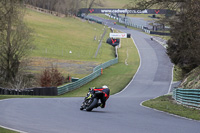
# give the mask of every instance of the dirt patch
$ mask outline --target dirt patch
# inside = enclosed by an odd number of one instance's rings
[[[93,68],[100,64],[101,63],[96,62],[86,61],[80,61],[70,60],[56,59],[48,58],[36,57],[32,57],[29,64],[29,69],[34,72],[39,73],[46,68],[53,66],[51,65],[56,66],[60,69],[61,69],[63,73],[67,73],[73,75],[85,75],[89,74],[93,72]]]

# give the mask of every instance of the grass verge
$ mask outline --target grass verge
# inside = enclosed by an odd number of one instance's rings
[[[181,81],[183,78],[183,73],[181,69],[182,68],[177,67],[179,66],[174,66],[173,75],[173,81]]]
[[[177,115],[183,117],[184,117],[195,120],[200,120],[200,110],[193,108],[191,108],[178,104],[173,100],[171,95],[163,95],[165,96],[160,96],[160,97],[143,102],[142,105],[152,108],[162,111],[167,112],[171,114]]]
[[[107,61],[112,59],[114,54],[113,47],[106,44],[106,40],[109,36],[110,29],[108,30],[102,42],[102,46],[99,50],[97,57],[95,59],[95,54],[97,50],[101,37],[104,32],[108,28],[100,24],[95,23],[84,20],[74,17],[62,18],[39,12],[28,9],[24,19],[28,26],[34,31],[33,35],[35,48],[31,50],[30,57],[31,57],[29,65],[29,72],[36,74],[41,72],[44,68],[48,67],[53,64],[58,66],[63,71],[62,73],[66,75],[70,75],[74,77],[81,78],[87,75],[91,71],[93,66]],[[80,72],[80,69],[77,70],[77,66],[80,66],[81,63],[83,63],[81,69],[89,70]]]
[[[17,132],[6,129],[0,127],[0,132],[3,133],[17,133]]]

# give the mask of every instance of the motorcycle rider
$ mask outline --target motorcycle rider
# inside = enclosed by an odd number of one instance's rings
[[[93,91],[98,91],[102,92],[102,97],[100,98],[101,102],[102,103],[98,103],[97,107],[100,106],[102,108],[106,107],[105,106],[105,104],[110,95],[110,89],[105,85],[99,88],[94,88],[96,87],[89,88]]]

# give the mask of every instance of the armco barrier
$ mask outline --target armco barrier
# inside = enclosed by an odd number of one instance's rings
[[[179,103],[184,105],[191,106],[198,108],[200,108],[200,89],[185,89],[177,88],[173,90],[173,98]]]
[[[102,67],[104,69],[114,64],[118,63],[118,57],[116,57],[116,58],[109,61],[98,66],[93,69],[93,73],[92,73],[89,75],[72,83],[68,84],[58,87],[57,86],[58,91],[58,95],[60,95],[70,91],[78,88],[91,81],[97,77],[101,75],[101,71]]]
[[[81,18],[87,20],[92,21],[97,23],[102,24],[102,21],[96,19],[88,16],[81,16]]]

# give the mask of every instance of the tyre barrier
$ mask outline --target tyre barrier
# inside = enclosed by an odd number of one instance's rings
[[[18,89],[14,89],[0,88],[0,95],[28,95],[43,96],[57,96],[58,92],[57,94],[57,87],[39,87],[37,88]]]

